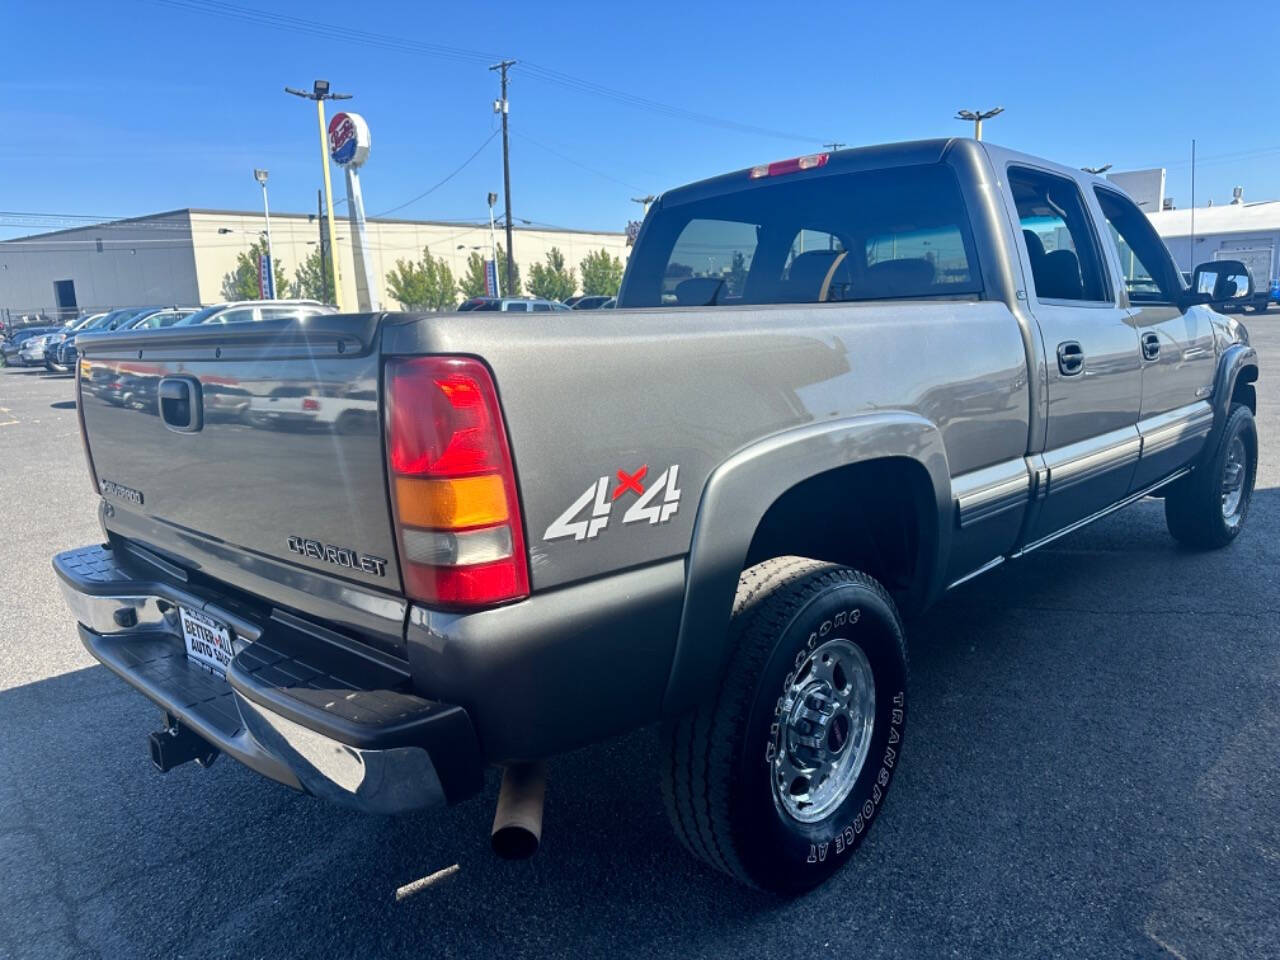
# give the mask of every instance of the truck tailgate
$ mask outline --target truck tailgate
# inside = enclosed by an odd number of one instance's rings
[[[387,491],[379,410],[379,315],[332,315],[292,321],[182,327],[100,337],[87,341],[79,372],[79,388],[89,451],[103,494],[114,513],[135,514],[149,532],[150,546],[182,561],[193,542],[216,543],[223,555],[243,554],[247,565],[262,557],[308,569],[322,575],[399,593],[400,584]]]

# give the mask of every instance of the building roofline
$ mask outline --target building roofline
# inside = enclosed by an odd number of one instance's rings
[[[98,221],[84,225],[24,235],[0,240],[0,244],[12,242],[51,238],[66,234],[131,225],[186,215],[186,222],[179,225],[190,229],[193,216],[215,216],[257,218],[262,216],[261,211],[234,210],[211,208],[181,208],[132,217]],[[588,235],[620,238],[626,236],[624,231],[608,231],[530,224],[513,224],[513,231]],[[415,220],[396,218],[368,218],[366,222],[452,228],[462,227],[489,228],[488,221],[473,221]],[[316,215],[287,212],[279,212],[272,210],[272,218],[306,221],[314,220]]]

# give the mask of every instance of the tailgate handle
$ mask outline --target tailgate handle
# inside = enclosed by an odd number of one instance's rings
[[[165,377],[160,380],[158,387],[158,398],[160,415],[167,428],[176,432],[189,433],[199,431],[202,426],[202,402],[200,384],[195,378],[183,377]]]

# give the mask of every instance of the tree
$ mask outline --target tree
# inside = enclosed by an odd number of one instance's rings
[[[468,257],[466,274],[460,279],[460,287],[464,297],[486,296],[487,289],[484,265],[487,258],[474,250]],[[506,255],[502,247],[498,244],[498,261],[497,272],[499,289],[505,284]],[[520,280],[518,264],[515,268],[516,289],[519,290]],[[506,295],[517,296],[520,294],[504,292]]]
[[[259,276],[259,259],[266,251],[265,240],[259,240],[250,245],[249,249],[237,254],[235,269],[224,275],[221,292],[224,299],[231,301],[260,299]],[[276,293],[278,297],[289,288],[282,263],[277,258],[273,263],[273,269]]]
[[[597,252],[590,252],[580,263],[583,294],[588,295],[601,295],[616,296],[625,269],[620,258],[611,255],[603,248]]]
[[[335,303],[335,297],[332,276],[321,248],[317,245],[298,267],[291,288],[292,296],[296,298],[317,300],[323,303]]]
[[[387,286],[392,296],[407,310],[447,310],[456,306],[458,290],[455,278],[443,258],[436,258],[431,255],[428,248],[424,248],[422,260],[415,262],[402,259],[397,260],[394,270],[387,275]]]
[[[478,252],[473,251],[468,256],[466,273],[460,278],[460,287],[463,296],[467,298],[483,296],[486,292],[485,258]]]
[[[497,254],[498,258],[497,271],[499,287],[505,296],[518,296],[521,289],[520,269],[518,263],[513,263],[514,285],[514,290],[505,290],[506,280],[506,269],[507,257],[503,246],[499,243],[497,247]]]
[[[741,296],[744,290],[748,271],[745,261],[745,254],[741,251],[734,251],[729,272],[725,277],[724,295]]]
[[[530,268],[530,279],[527,285],[528,292],[533,296],[553,300],[562,300],[572,295],[576,286],[575,272],[570,268],[566,270],[564,254],[556,247],[552,247],[546,254],[546,265],[536,264]]]

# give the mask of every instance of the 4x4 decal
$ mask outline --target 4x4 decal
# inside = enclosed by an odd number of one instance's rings
[[[626,509],[621,521],[623,525],[645,521],[651,524],[666,522],[678,511],[681,493],[677,486],[678,465],[673,465],[662,472],[646,490],[644,482],[649,469],[647,464],[632,472],[616,470],[617,486],[610,492],[611,482],[609,476],[602,477],[592,484],[572,503],[568,509],[551,523],[544,534],[544,541],[572,537],[576,540],[593,539],[608,525],[615,501],[627,493],[636,494],[636,500]]]

